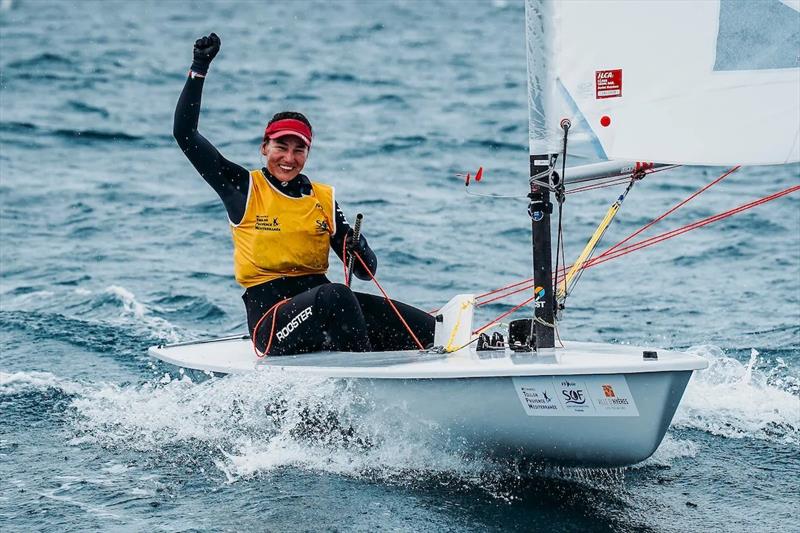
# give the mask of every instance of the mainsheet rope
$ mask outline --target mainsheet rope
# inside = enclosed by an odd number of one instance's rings
[[[357,252],[353,251],[352,253],[359,262],[381,292],[388,303],[400,320],[415,342],[420,350],[424,350],[424,347],[412,330],[387,294],[362,258]]]
[[[251,338],[254,352],[259,359],[262,359],[268,355],[270,350],[275,330],[278,308],[289,301],[289,299],[284,299],[271,307],[259,320],[254,328]],[[381,292],[388,303],[400,320],[421,351],[424,347],[408,324],[373,274],[365,262],[357,252],[352,252],[353,255],[360,263]],[[267,345],[264,352],[260,352],[256,345],[257,333],[262,323],[271,313],[273,314],[272,324]],[[343,250],[343,262],[345,265],[345,281],[348,277],[347,274],[348,270],[345,263],[346,246]]]
[[[251,338],[254,352],[259,359],[262,359],[268,355],[270,350],[275,329],[278,308],[288,302],[290,299],[284,299],[273,305],[259,320],[254,328]],[[263,353],[258,351],[256,344],[257,333],[261,325],[261,324],[270,313],[273,313],[273,319],[268,342]]]

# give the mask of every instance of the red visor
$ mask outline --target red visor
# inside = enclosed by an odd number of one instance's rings
[[[311,144],[312,134],[310,127],[301,121],[294,119],[284,119],[273,122],[265,128],[264,139],[274,139],[288,135],[293,135],[298,137],[304,141],[310,148]]]

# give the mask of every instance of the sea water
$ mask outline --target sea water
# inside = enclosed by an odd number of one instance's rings
[[[709,368],[693,377],[664,441],[651,459],[626,469],[593,470],[535,467],[464,458],[429,445],[408,427],[415,413],[392,412],[370,418],[358,416],[371,407],[345,382],[262,374],[199,380],[147,357],[149,345],[241,333],[246,329],[240,289],[233,280],[229,229],[222,204],[184,158],[171,136],[173,109],[189,68],[193,41],[215,30],[223,46],[206,79],[200,130],[226,157],[252,169],[261,165],[257,147],[266,121],[275,112],[291,108],[308,114],[316,137],[306,171],[311,178],[335,185],[338,202],[350,218],[364,212],[364,232],[380,260],[378,278],[390,295],[431,310],[459,292],[482,292],[531,276],[530,227],[525,198],[528,166],[524,10],[520,2],[71,2],[12,0],[0,2],[0,530],[56,530],[165,531],[459,531],[524,530],[583,531],[796,530],[800,440],[800,197],[792,195],[586,271],[568,301],[559,335],[569,339],[650,345],[688,351],[708,359]],[[742,169],[679,210],[645,236],[672,229],[798,183],[799,168],[790,166]],[[635,186],[602,243],[617,242],[727,169],[683,168],[649,177]],[[566,259],[575,258],[619,190],[611,188],[570,195],[563,209]],[[467,196],[461,175],[481,167],[485,178],[469,191],[517,198]],[[521,295],[481,309],[476,321],[485,322],[526,298]],[[341,264],[333,257],[330,277],[341,280]],[[359,281],[356,289],[378,293],[376,288]]]

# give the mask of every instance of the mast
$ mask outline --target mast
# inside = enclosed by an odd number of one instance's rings
[[[532,243],[535,299],[534,303],[536,351],[543,354],[555,349],[554,323],[554,301],[552,271],[551,216],[553,209],[548,189],[531,180],[528,211],[532,222]],[[539,180],[551,182],[552,169],[556,159],[556,155],[530,155],[530,168],[531,176],[544,176]]]
[[[537,353],[544,355],[553,354],[555,345],[555,321],[552,270],[552,251],[550,221],[552,210],[550,198],[550,189],[542,184],[553,185],[553,169],[558,155],[558,142],[549,134],[548,121],[556,120],[551,93],[554,82],[553,68],[549,68],[555,31],[551,21],[552,4],[546,0],[526,0],[526,43],[527,47],[530,169],[530,203],[528,209],[532,226],[532,246],[535,298],[534,302],[535,346]]]

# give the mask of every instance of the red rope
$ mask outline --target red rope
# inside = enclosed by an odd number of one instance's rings
[[[533,280],[535,278],[529,278],[522,281],[476,296],[476,300],[499,293],[517,286],[525,285],[515,290],[476,304],[476,308],[496,301],[529,289],[534,287]],[[563,277],[571,266],[570,265],[559,268],[558,276]],[[556,272],[552,272],[553,276],[555,276]]]
[[[734,215],[795,192],[800,191],[800,184],[783,190],[706,218],[620,248],[619,246],[630,239],[630,237],[613,246],[600,255],[587,261],[581,268],[583,270],[652,245]],[[480,296],[491,295],[511,288],[520,287],[513,291],[480,303],[478,307],[529,289],[533,287],[532,278],[530,278],[487,293]],[[710,187],[737,169],[736,167],[694,194],[693,197]],[[490,324],[497,321],[530,302],[530,299],[495,319]],[[567,266],[556,275],[556,284],[562,279],[570,266]],[[660,220],[688,201],[688,199],[654,220]],[[633,236],[642,232],[638,231]],[[653,222],[647,225],[652,226]]]
[[[424,350],[424,347],[419,340],[394,304],[372,273],[369,268],[359,254],[355,252],[352,252],[361,264],[372,280],[380,290],[384,297],[398,317],[417,345],[420,350]]]
[[[533,278],[531,278],[515,283],[508,285],[504,287],[481,294],[476,296],[476,299],[480,299],[514,287],[527,283],[531,282]]]
[[[657,217],[647,224],[624,239],[609,248],[599,255],[598,258],[610,253],[619,247],[666,217],[699,195],[718,183],[731,174],[739,169],[741,166],[735,166],[711,182],[697,190],[691,195],[668,210],[661,215]]]
[[[530,298],[519,304],[510,310],[500,315],[494,319],[490,321],[485,325],[473,331],[472,334],[473,335],[485,329],[498,322],[503,318],[513,313],[519,309],[530,303],[531,301],[535,300],[536,296]]]
[[[783,190],[731,209],[655,236],[618,249],[610,253],[605,253],[602,255],[587,261],[583,268],[588,268],[607,261],[652,245],[723,219],[789,194],[796,192],[800,189],[800,184]]]
[[[271,346],[276,323],[277,311],[279,307],[289,301],[288,299],[284,299],[273,305],[259,320],[254,328],[251,338],[254,352],[259,359],[261,359],[268,355]],[[270,334],[267,345],[263,353],[259,352],[256,345],[256,339],[257,333],[264,319],[273,311],[274,311],[272,324]]]
[[[706,185],[697,190],[691,195],[621,241],[610,247],[594,259],[596,261],[608,254],[666,217],[690,201],[697,196],[722,180],[740,168],[740,166],[736,166],[722,174],[722,175]],[[523,286],[516,290],[479,303],[478,306],[485,305],[505,298],[533,287],[533,278],[527,279],[477,296],[476,299],[481,299],[507,290],[516,287]],[[577,188],[566,192],[578,192],[615,185],[622,182],[629,181],[628,177],[614,178],[612,183]],[[571,266],[566,266],[558,272],[553,274],[556,279],[556,285],[562,279]],[[659,172],[665,169],[658,169],[647,173],[649,174]]]

